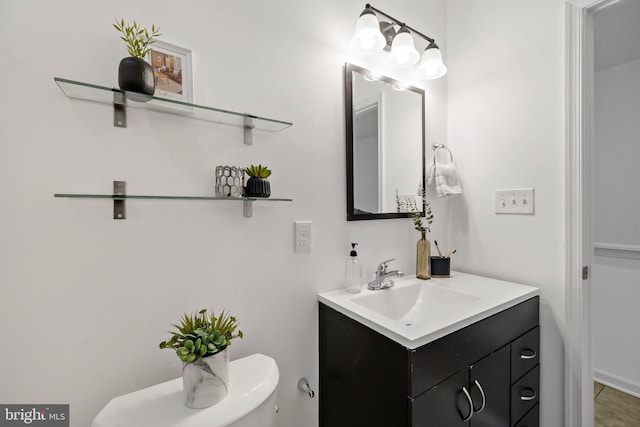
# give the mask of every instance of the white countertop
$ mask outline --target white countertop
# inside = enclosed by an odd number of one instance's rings
[[[410,349],[414,349],[433,341],[527,300],[539,294],[539,288],[470,274],[452,271],[450,278],[433,278],[429,280],[419,280],[414,275],[395,280],[395,287],[387,289],[372,291],[363,286],[362,292],[354,294],[348,293],[342,289],[322,293],[318,295],[318,300],[328,306],[376,331]],[[429,310],[433,311],[433,316],[423,316],[422,320],[409,323],[406,319],[395,320],[357,303],[358,299],[370,295],[383,295],[377,299],[393,296],[389,293],[400,291],[404,288],[415,287],[416,283],[424,285],[426,289],[433,292],[427,293],[427,298],[434,294]],[[437,310],[438,292],[445,294],[464,294],[465,301],[454,309]]]

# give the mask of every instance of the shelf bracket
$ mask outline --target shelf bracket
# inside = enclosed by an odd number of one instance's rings
[[[253,200],[245,200],[243,204],[244,204],[244,217],[249,218],[253,216]]]
[[[120,127],[125,128],[127,127],[126,112],[126,98],[123,93],[114,91],[113,94],[114,120],[114,127]]]
[[[126,181],[113,181],[113,194],[114,198],[113,203],[113,219],[126,219],[126,206],[125,199],[118,199],[117,196],[126,196]]]
[[[244,118],[244,144],[249,145],[253,145],[253,130],[255,126],[253,123],[253,118],[246,116]]]

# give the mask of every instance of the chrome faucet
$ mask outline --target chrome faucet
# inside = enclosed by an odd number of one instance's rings
[[[404,272],[397,270],[388,271],[388,263],[395,259],[390,259],[384,261],[379,264],[376,270],[376,277],[373,281],[369,282],[367,288],[370,290],[379,290],[392,287],[394,286],[394,282],[392,279],[394,276],[399,278],[404,276]]]

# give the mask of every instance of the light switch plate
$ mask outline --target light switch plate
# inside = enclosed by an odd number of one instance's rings
[[[522,214],[533,215],[535,211],[535,194],[533,188],[523,188],[525,189],[496,190],[495,203],[495,212],[499,214]]]

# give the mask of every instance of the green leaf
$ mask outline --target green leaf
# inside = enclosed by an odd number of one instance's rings
[[[188,354],[190,355],[186,356],[186,362],[189,363],[190,363],[196,360],[196,355],[194,354]]]

